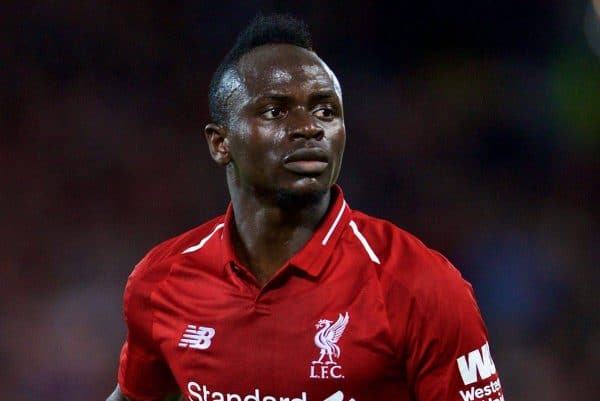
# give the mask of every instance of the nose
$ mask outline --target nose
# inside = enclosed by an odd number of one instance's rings
[[[301,139],[312,139],[321,140],[324,136],[324,131],[318,122],[318,120],[308,111],[301,109],[292,113],[290,120],[289,131],[289,135],[292,140]]]

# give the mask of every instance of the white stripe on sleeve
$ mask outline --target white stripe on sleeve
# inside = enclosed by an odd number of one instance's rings
[[[188,248],[181,253],[184,254],[194,252],[198,250],[204,246],[209,239],[220,229],[224,227],[224,223],[219,223],[213,230],[210,234],[202,239],[198,244]]]
[[[377,264],[381,264],[380,260],[374,252],[366,239],[363,235],[359,230],[356,224],[352,219],[349,223],[355,235],[359,240],[368,254],[368,255],[371,260],[372,261]]]

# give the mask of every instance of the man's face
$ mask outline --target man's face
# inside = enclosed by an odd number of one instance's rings
[[[237,65],[239,84],[230,95],[229,125],[227,129],[227,142],[231,159],[228,172],[230,182],[241,190],[259,196],[283,195],[290,196],[307,196],[323,194],[334,184],[339,174],[345,142],[345,131],[340,86],[333,73],[315,53],[290,45],[266,45],[255,49],[242,57]]]

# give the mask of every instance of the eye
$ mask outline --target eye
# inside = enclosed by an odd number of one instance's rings
[[[287,114],[285,110],[283,108],[275,106],[270,106],[264,111],[261,114],[263,118],[270,120],[278,119],[283,117]]]
[[[325,120],[330,120],[334,118],[336,114],[336,112],[334,108],[330,106],[323,106],[318,108],[312,113],[316,116],[316,117]]]

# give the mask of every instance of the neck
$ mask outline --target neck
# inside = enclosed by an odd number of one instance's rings
[[[275,196],[273,200],[265,200],[255,195],[230,187],[230,192],[234,211],[235,225],[232,235],[233,246],[237,256],[240,260],[255,276],[261,285],[265,283],[296,253],[308,242],[320,222],[327,212],[331,198],[331,190],[321,195],[306,198],[291,196]]]

